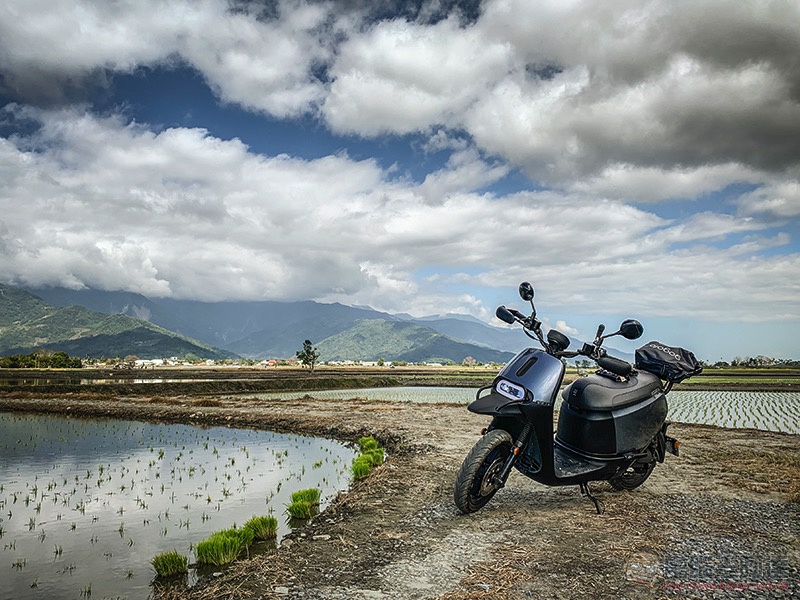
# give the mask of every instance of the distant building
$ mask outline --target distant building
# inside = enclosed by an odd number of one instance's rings
[[[166,362],[165,359],[136,359],[134,363],[135,368],[153,368],[157,367],[164,366]]]

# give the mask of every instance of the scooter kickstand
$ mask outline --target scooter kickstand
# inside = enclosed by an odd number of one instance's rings
[[[582,494],[586,496],[593,501],[598,515],[603,513],[603,509],[602,505],[598,499],[591,494],[587,481],[579,484],[580,488]]]

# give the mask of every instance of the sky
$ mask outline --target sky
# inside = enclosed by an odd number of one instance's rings
[[[318,300],[415,315],[467,313],[494,325],[497,304],[524,309],[516,288],[525,279],[535,286],[538,314],[545,325],[590,340],[599,321],[612,330],[623,317],[642,321],[645,340],[617,344],[628,351],[651,339],[690,349],[708,361],[760,355],[800,359],[800,4],[794,0],[621,0],[608,4],[577,0],[394,1],[98,0],[4,0],[0,7],[0,281],[14,285],[132,291],[148,296],[203,300]]]

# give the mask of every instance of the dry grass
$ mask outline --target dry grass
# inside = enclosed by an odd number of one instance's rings
[[[800,454],[789,453],[786,449],[778,450],[766,447],[762,449],[742,448],[732,453],[730,448],[722,447],[709,450],[705,457],[721,466],[721,476],[728,484],[759,493],[777,493],[787,496],[790,502],[800,502],[800,480],[796,477],[800,470]]]
[[[200,398],[191,402],[192,407],[221,407],[225,404],[219,400],[210,398]]]
[[[528,563],[531,557],[531,553],[529,549],[511,546],[505,546],[495,549],[492,560],[471,565],[460,581],[457,589],[449,591],[439,596],[437,600],[508,600],[519,597],[518,593],[510,594],[513,588],[521,583],[534,579],[534,574]]]

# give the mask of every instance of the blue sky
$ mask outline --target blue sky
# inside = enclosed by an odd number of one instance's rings
[[[635,316],[645,324],[645,338],[690,348],[707,361],[762,354],[800,359],[800,56],[800,6],[785,2],[660,1],[622,2],[600,9],[592,2],[454,1],[376,2],[172,0],[104,1],[6,0],[0,13],[0,280],[10,284],[115,290],[211,301],[246,299],[334,301],[417,315],[462,312],[492,322],[497,303],[523,307],[515,292],[520,280],[532,281],[546,325],[589,339],[597,325]]]

